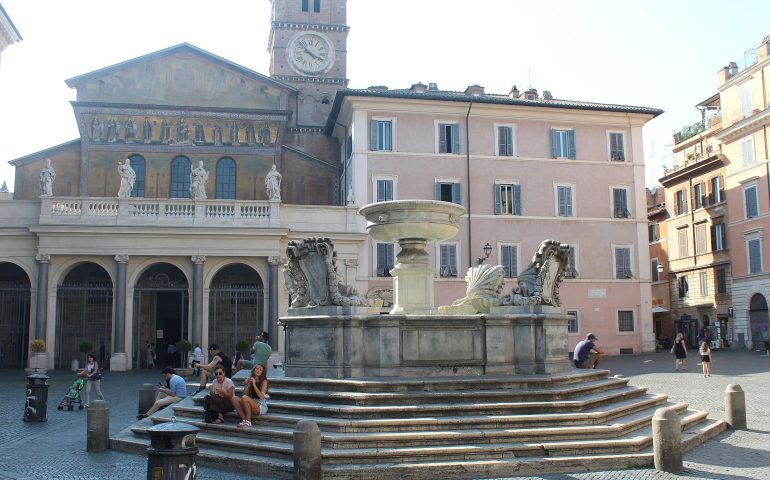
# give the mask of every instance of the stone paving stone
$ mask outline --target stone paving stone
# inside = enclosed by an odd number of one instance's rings
[[[766,409],[767,393],[770,389],[770,359],[755,352],[715,351],[711,378],[703,378],[698,360],[691,356],[687,372],[675,372],[672,354],[664,353],[606,358],[601,366],[610,370],[610,374],[627,376],[633,385],[645,386],[652,392],[669,394],[670,400],[688,402],[692,408],[710,411],[711,418],[724,418],[724,391],[727,384],[738,383],[746,393],[749,431],[727,431],[684,455],[684,474],[675,475],[648,469],[547,475],[515,478],[527,480],[668,480],[677,478],[719,480],[770,479],[770,409]],[[146,456],[109,451],[91,454],[86,452],[86,411],[60,411],[56,409],[75,375],[62,369],[49,373],[48,421],[41,423],[22,422],[26,376],[21,370],[7,370],[3,372],[4,383],[0,393],[0,404],[5,405],[5,413],[0,419],[0,480],[62,479],[83,480],[146,479]],[[110,409],[110,432],[116,433],[135,421],[138,401],[138,389],[144,383],[157,383],[162,377],[160,370],[144,371],[106,372],[102,382],[102,389]],[[199,466],[198,479],[232,480],[253,477]],[[270,368],[269,377],[282,376],[282,370]]]

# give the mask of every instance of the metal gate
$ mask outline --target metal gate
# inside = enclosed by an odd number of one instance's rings
[[[30,315],[30,302],[31,294],[29,285],[13,284],[0,284],[0,368],[21,368],[25,366],[28,352]]]
[[[85,341],[91,342],[92,350],[98,350],[102,341],[107,346],[111,346],[113,303],[113,289],[111,284],[69,284],[59,286],[57,290],[57,317],[56,330],[57,346],[55,354],[55,368],[69,368],[72,360],[77,358],[81,364],[85,361],[84,354],[80,352],[80,344]]]
[[[238,342],[244,340],[250,345],[254,342],[256,335],[264,329],[264,290],[254,285],[239,285],[229,284],[225,286],[211,286],[209,300],[209,342],[218,343],[224,352],[229,356],[235,352],[235,347]]]
[[[189,317],[188,313],[189,293],[187,288],[142,287],[134,289],[133,306],[133,355],[132,366],[136,369],[147,367],[147,359],[146,342],[153,342],[157,358],[155,367],[176,364],[166,357],[167,342],[171,341],[175,342],[182,339],[189,339]],[[167,321],[162,311],[173,311],[173,316],[176,320]]]

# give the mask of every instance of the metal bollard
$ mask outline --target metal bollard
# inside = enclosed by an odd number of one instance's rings
[[[26,387],[26,397],[23,421],[34,422],[43,422],[47,421],[47,406],[48,390],[49,386],[47,382],[49,378],[47,375],[39,374],[33,374],[28,376],[28,383]]]
[[[144,414],[148,412],[154,403],[157,395],[155,386],[149,383],[145,383],[140,387],[139,391],[138,414]]]
[[[196,480],[196,467],[195,460],[198,450],[195,446],[195,437],[199,430],[196,426],[177,421],[172,417],[172,421],[159,424],[148,429],[151,443],[146,451],[148,456],[147,471],[147,480]]]
[[[681,473],[683,469],[681,434],[681,426],[679,416],[676,408],[672,407],[656,409],[652,421],[652,430],[654,463],[656,470],[677,474]]]
[[[316,422],[309,420],[300,420],[297,424],[293,433],[293,456],[294,466],[298,480],[321,480],[321,437],[320,430]]]
[[[725,394],[725,421],[730,427],[736,430],[746,430],[747,426],[745,397],[745,393],[739,385],[735,384],[731,384],[726,387]]]
[[[102,400],[95,400],[90,405],[87,411],[87,452],[100,452],[109,449],[109,408],[106,401]]]

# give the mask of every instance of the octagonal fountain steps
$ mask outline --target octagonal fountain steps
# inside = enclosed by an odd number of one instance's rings
[[[273,478],[294,478],[292,433],[298,420],[314,419],[321,431],[324,478],[427,478],[458,479],[628,468],[653,465],[651,420],[656,408],[675,405],[680,412],[683,446],[686,451],[725,430],[724,422],[707,418],[707,412],[690,410],[686,404],[668,402],[665,395],[649,393],[643,388],[628,385],[627,379],[608,377],[608,372],[576,370],[565,374],[487,377],[367,379],[345,380],[331,379],[279,378],[270,380],[269,413],[256,420],[253,428],[238,430],[236,414],[227,414],[225,424],[203,424],[202,394],[175,404],[133,425],[111,438],[112,449],[143,454],[150,441],[146,429],[156,423],[170,421],[172,416],[202,428],[196,439],[199,464]]]

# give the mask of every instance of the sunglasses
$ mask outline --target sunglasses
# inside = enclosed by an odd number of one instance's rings
[[[216,376],[222,376],[225,374],[222,372],[216,372]]]

